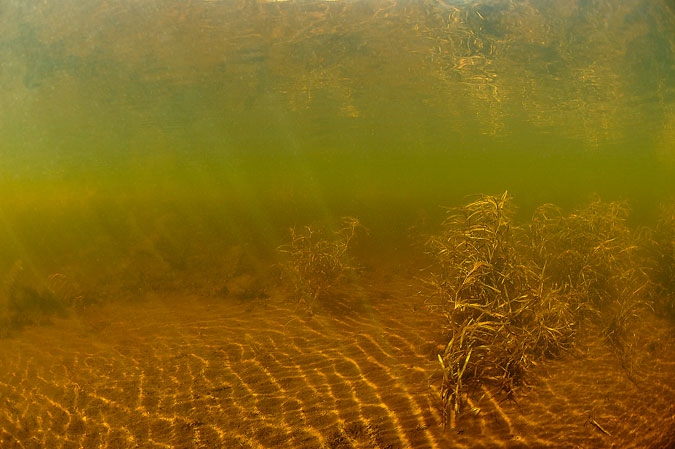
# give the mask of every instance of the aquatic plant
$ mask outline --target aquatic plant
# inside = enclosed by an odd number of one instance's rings
[[[653,284],[649,274],[649,262],[645,251],[648,234],[634,232],[628,225],[629,208],[625,202],[604,202],[596,196],[585,206],[565,216],[549,204],[538,208],[531,225],[531,233],[535,257],[540,261],[544,260],[548,268],[548,283],[550,288],[559,290],[569,304],[573,304],[577,311],[592,311],[594,316],[599,318],[603,333],[627,366],[631,358],[627,350],[632,346],[629,329],[642,311],[650,309],[653,298]]]
[[[484,196],[462,207],[449,209],[440,234],[428,238],[427,251],[434,260],[432,271],[424,281],[430,307],[440,311],[448,318],[445,327],[450,339],[438,360],[443,375],[440,392],[444,423],[453,427],[467,393],[475,385],[488,383],[510,397],[516,388],[524,383],[526,374],[537,358],[554,355],[571,344],[575,325],[573,312],[565,301],[561,301],[559,289],[552,289],[547,286],[545,264],[538,266],[530,256],[531,251],[525,231],[513,223],[514,209],[507,191],[500,196]]]
[[[651,275],[657,292],[655,306],[660,313],[675,320],[675,198],[662,205],[655,229],[652,235],[647,238],[649,257],[652,262],[651,267]]]
[[[341,227],[329,237],[325,235],[324,229],[308,226],[290,229],[290,242],[279,247],[278,251],[285,256],[281,265],[283,271],[293,284],[297,298],[308,305],[356,272],[359,268],[353,261],[349,253],[350,246],[358,232],[365,229],[355,217],[343,217]]]
[[[28,325],[41,323],[48,320],[50,316],[66,313],[66,304],[48,289],[40,289],[35,287],[36,282],[25,279],[25,273],[22,261],[17,259],[3,278],[0,288],[0,337],[4,337],[16,330]]]
[[[640,238],[627,225],[628,209],[623,202],[604,202],[595,196],[585,207],[566,215],[555,205],[545,204],[536,209],[528,226],[519,228],[513,221],[514,211],[508,191],[499,196],[485,195],[463,206],[450,209],[439,234],[430,236],[425,249],[434,261],[424,282],[428,306],[445,315],[447,320],[444,326],[449,339],[438,359],[442,374],[440,394],[444,422],[452,427],[470,390],[475,386],[489,384],[508,397],[525,382],[529,369],[540,360],[556,356],[573,345],[578,325],[586,318],[594,320],[617,353],[631,378],[633,335],[631,328],[642,312],[650,308],[653,294],[648,265]]]

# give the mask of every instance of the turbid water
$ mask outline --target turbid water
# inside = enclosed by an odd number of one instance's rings
[[[675,7],[670,1],[307,1],[169,0],[59,1],[7,0],[0,7],[0,444],[7,448],[180,447],[668,447],[675,444],[675,354],[673,350],[675,142]],[[483,194],[499,196],[507,190],[514,200],[513,228],[532,229],[531,216],[539,205],[552,202],[561,208],[561,223],[574,223],[588,204],[626,205],[631,213],[616,222],[636,243],[620,247],[613,230],[585,253],[570,233],[563,254],[586,254],[578,275],[589,296],[580,299],[571,281],[545,285],[593,308],[574,323],[575,340],[559,354],[533,359],[523,385],[506,393],[484,378],[461,395],[462,410],[450,426],[439,393],[443,378],[438,359],[455,331],[426,288],[437,263],[424,242],[441,231],[447,208],[464,205]],[[319,255],[340,250],[330,243],[344,216],[357,217],[363,227],[339,262],[360,268],[311,298],[299,286],[313,277],[327,279],[326,268],[292,272],[304,259],[287,259],[276,249],[290,242],[289,228],[321,230],[329,245],[309,247]],[[631,320],[618,349],[614,322],[603,310]],[[628,296],[644,307],[624,310],[625,280],[644,279]],[[601,252],[610,265],[601,269],[594,257]],[[542,278],[553,264],[538,262]]]

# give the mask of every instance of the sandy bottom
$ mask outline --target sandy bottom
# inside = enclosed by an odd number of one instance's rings
[[[629,369],[602,339],[589,333],[580,337],[576,352],[537,367],[529,386],[520,390],[514,400],[504,400],[486,390],[473,392],[454,429],[443,429],[437,393],[438,373],[435,358],[441,338],[440,317],[431,315],[411,286],[391,280],[356,287],[312,308],[311,312],[279,291],[267,298],[242,301],[231,298],[156,293],[91,308],[45,326],[31,327],[1,342],[0,353],[0,448],[278,448],[587,447],[675,447],[675,333],[669,323],[656,320],[643,323],[644,338],[637,338]]]

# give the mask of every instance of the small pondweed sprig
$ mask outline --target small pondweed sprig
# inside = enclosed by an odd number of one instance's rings
[[[345,281],[349,276],[358,271],[358,267],[353,261],[349,253],[350,246],[358,233],[365,230],[357,218],[349,217],[342,217],[342,226],[328,237],[322,228],[307,226],[300,228],[294,227],[290,229],[290,241],[277,249],[285,257],[281,264],[282,270],[291,281],[295,289],[296,295],[301,302],[310,304],[339,284]]]

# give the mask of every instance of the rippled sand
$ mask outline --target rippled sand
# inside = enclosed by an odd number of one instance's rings
[[[431,314],[406,281],[387,280],[348,289],[309,310],[278,290],[266,298],[242,301],[229,297],[209,297],[172,293],[123,298],[114,305],[93,306],[66,319],[55,319],[50,325],[28,328],[1,343],[0,352],[0,447],[5,448],[185,448],[286,447],[311,448],[582,447],[673,447],[675,440],[675,334],[670,324],[657,320],[642,323],[644,336],[636,340],[629,367],[592,331],[580,336],[575,352],[539,366],[528,387],[520,389],[513,400],[497,396],[488,389],[473,392],[454,429],[443,429],[436,390],[438,381],[435,356],[442,341],[440,330],[441,318]]]

